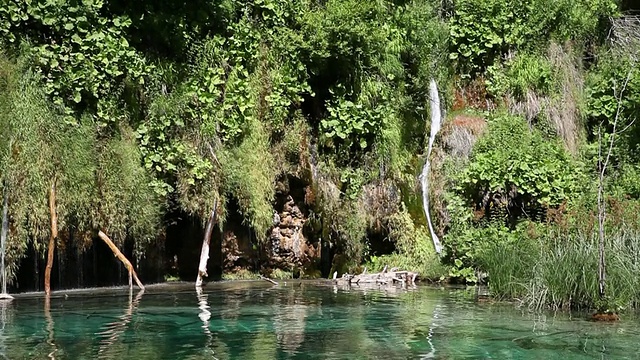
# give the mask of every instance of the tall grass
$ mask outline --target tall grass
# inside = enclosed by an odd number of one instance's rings
[[[605,308],[611,310],[637,308],[640,303],[640,279],[637,275],[640,268],[640,231],[629,228],[621,227],[608,230],[606,245],[606,297],[601,300],[598,290],[598,240],[596,232],[575,227],[567,230],[554,225],[546,227],[536,236],[523,235],[520,241],[511,243],[492,242],[481,251],[479,257],[480,262],[489,275],[489,286],[493,295],[500,298],[513,298],[521,300],[523,304],[533,309],[548,307],[556,309],[570,309]]]

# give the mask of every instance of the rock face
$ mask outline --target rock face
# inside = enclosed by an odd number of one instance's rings
[[[313,231],[307,223],[308,219],[308,209],[311,205],[310,189],[309,184],[300,179],[292,176],[284,176],[276,182],[276,195],[274,200],[273,222],[264,242],[258,240],[257,236],[249,228],[242,224],[243,220],[237,211],[229,211],[230,215],[226,222],[225,227],[220,239],[221,243],[221,260],[223,273],[231,274],[246,271],[254,272],[259,271],[267,275],[277,269],[292,273],[293,276],[317,277],[321,275],[317,267],[320,261],[320,244],[319,237],[315,240]]]
[[[242,270],[251,270],[254,266],[257,260],[257,252],[253,244],[251,243],[249,234],[246,236],[239,235],[239,232],[231,230],[225,230],[222,236],[222,252],[223,272],[228,273],[233,273]]]
[[[277,268],[290,271],[299,268],[306,267],[311,261],[317,257],[318,251],[314,245],[308,243],[303,231],[306,219],[303,213],[289,194],[280,212],[274,211],[274,225],[269,236],[269,256],[268,263],[270,267]]]

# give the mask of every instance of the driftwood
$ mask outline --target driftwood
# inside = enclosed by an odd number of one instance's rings
[[[271,279],[261,275],[258,277],[263,280],[271,283],[277,286],[278,284],[279,286],[278,282],[275,281]]]
[[[403,286],[415,284],[415,280],[418,274],[410,271],[403,271],[393,268],[388,272],[387,267],[386,265],[382,272],[376,273],[367,273],[366,269],[359,275],[343,274],[342,278],[336,278],[334,273],[334,280],[340,283],[357,284],[373,284],[386,285],[399,284]]]
[[[216,220],[217,204],[217,199],[216,199],[212,210],[206,226],[202,247],[201,251],[200,260],[199,264],[197,277],[196,281],[195,286],[198,287],[202,286],[203,282],[203,278],[208,276],[207,271],[207,264],[209,257],[209,249],[211,237]]]
[[[135,279],[136,283],[140,289],[144,290],[144,286],[139,279],[136,272],[133,267],[131,263],[117,247],[105,233],[100,230],[98,233],[99,238],[105,242],[109,247],[117,258],[122,262],[129,272],[129,284],[132,289],[132,277]]]
[[[56,240],[58,236],[57,218],[56,207],[56,183],[54,179],[51,185],[49,200],[51,230],[48,248],[47,262],[45,270],[44,284],[45,290],[45,294],[48,295],[50,294],[50,280],[53,263],[56,244]]]

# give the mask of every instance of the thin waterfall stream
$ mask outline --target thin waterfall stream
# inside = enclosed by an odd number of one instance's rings
[[[437,235],[434,230],[431,219],[429,205],[429,195],[428,188],[429,184],[430,156],[435,138],[441,127],[441,122],[442,118],[441,114],[439,94],[435,80],[431,78],[430,86],[431,129],[428,145],[427,157],[421,173],[420,178],[422,193],[423,206],[429,229],[436,253],[440,254],[442,250],[442,245]]]

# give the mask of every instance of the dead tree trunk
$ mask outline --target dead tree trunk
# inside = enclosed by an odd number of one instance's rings
[[[202,286],[203,282],[203,277],[208,277],[207,270],[207,264],[209,256],[209,248],[211,237],[212,232],[216,221],[217,203],[217,199],[216,199],[205,229],[204,237],[201,251],[200,260],[199,264],[197,277],[195,285],[198,287]]]
[[[56,244],[56,240],[58,236],[57,218],[56,207],[56,185],[55,178],[51,185],[49,200],[50,215],[51,227],[51,231],[48,248],[47,264],[46,265],[44,283],[45,281],[45,294],[50,295],[50,280],[53,263]]]
[[[117,247],[112,241],[105,233],[100,230],[98,233],[99,238],[105,242],[109,247],[117,258],[122,262],[129,272],[129,284],[132,289],[132,283],[131,278],[135,279],[137,285],[140,289],[144,290],[144,286],[139,279],[136,272],[133,267],[131,263]]]

